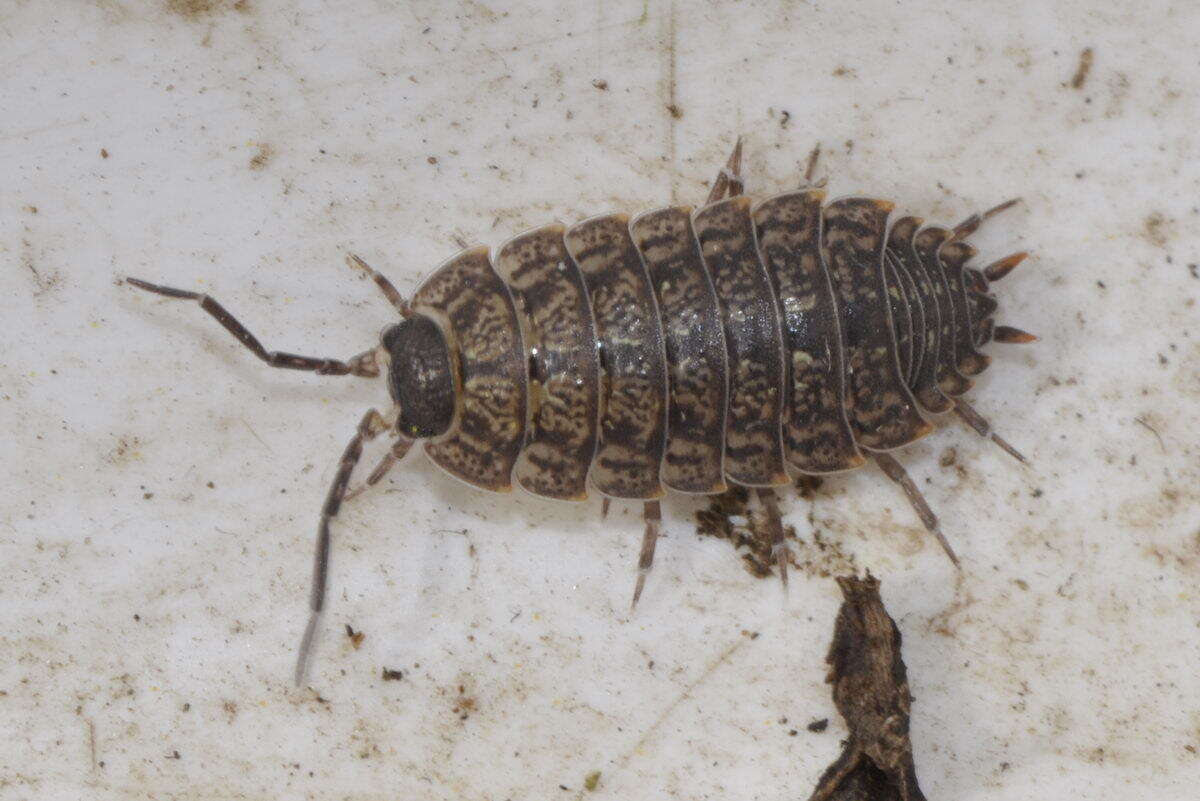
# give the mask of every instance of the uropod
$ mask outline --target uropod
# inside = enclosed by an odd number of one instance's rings
[[[384,375],[393,405],[365,412],[342,456],[320,514],[308,621],[297,658],[295,680],[301,683],[326,598],[331,522],[338,514],[367,441],[386,433],[393,444],[362,486],[375,485],[420,441],[428,458],[451,474],[486,491],[507,492],[514,482],[539,497],[582,502],[593,489],[604,498],[643,502],[645,526],[632,602],[635,606],[652,565],[665,491],[711,495],[737,485],[749,488],[785,584],[788,554],[775,491],[797,475],[851,471],[873,460],[903,491],[953,562],[958,561],[921,493],[891,452],[932,432],[934,416],[952,412],[1017,458],[1023,460],[962,397],[990,360],[980,349],[989,342],[1026,343],[1036,337],[992,321],[998,304],[989,287],[1027,257],[1019,252],[977,270],[967,265],[976,252],[965,240],[986,219],[1016,203],[1011,200],[948,229],[892,213],[892,202],[862,197],[830,199],[812,180],[817,151],[813,151],[801,187],[754,203],[742,193],[740,138],[702,207],[668,206],[635,216],[604,214],[570,226],[554,223],[518,235],[496,249],[467,248],[445,262],[406,300],[386,277],[353,255],[347,262],[370,275],[402,319],[384,330],[378,345],[346,361],[270,351],[212,296],[128,278],[125,283],[165,297],[195,301],[268,366],[371,378]]]

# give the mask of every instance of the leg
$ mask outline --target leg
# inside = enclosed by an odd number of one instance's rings
[[[743,139],[740,135],[724,168],[720,170],[715,180],[705,205],[719,201],[724,197],[727,191],[730,197],[741,195],[745,189],[740,173]]]
[[[647,501],[644,506],[645,530],[639,558],[637,579],[630,609],[631,613],[636,607],[642,593],[647,575],[653,564],[656,544],[660,533],[661,515],[661,506],[659,501]]]
[[[408,303],[390,281],[380,273],[372,268],[356,255],[350,253],[346,258],[347,264],[353,268],[361,270],[369,274],[387,299],[399,312],[401,316],[406,318],[411,316],[411,308]]]
[[[821,151],[820,143],[818,142],[810,153],[805,170],[802,186],[815,186],[824,184],[825,178],[818,184],[814,182],[814,178]]]
[[[607,497],[602,498],[601,513],[601,518],[602,520],[606,519],[609,513],[611,504],[611,498]]]
[[[972,407],[960,398],[955,398],[955,412],[964,422],[977,432],[980,436],[991,439],[994,443],[1011,456],[1024,464],[1028,464],[1027,459],[1007,442],[992,431],[990,423]]]
[[[971,215],[953,228],[953,239],[962,239],[974,232],[988,219],[1010,208],[1020,202],[1021,198],[1014,198],[998,205],[984,212]]]
[[[297,687],[303,683],[317,625],[325,604],[331,542],[330,522],[340,511],[352,473],[362,454],[364,442],[373,438],[386,429],[387,423],[376,410],[371,409],[363,416],[354,435],[343,452],[337,472],[326,497],[320,517],[314,562],[314,568],[310,596],[310,615],[299,650],[294,676]]]
[[[751,514],[761,518],[771,545],[771,554],[776,563],[785,592],[788,585],[788,561],[790,554],[786,541],[781,516],[774,491],[770,488],[759,488],[752,491]],[[752,502],[756,499],[757,503]]]
[[[371,472],[363,485],[346,493],[345,500],[349,500],[357,496],[383,479],[396,463],[405,457],[416,441],[400,435],[390,449]]]
[[[375,377],[380,374],[373,349],[357,356],[346,362],[334,359],[303,356],[275,351],[267,351],[255,336],[214,299],[204,294],[152,284],[138,279],[126,277],[125,282],[140,289],[167,297],[195,301],[248,349],[271,367],[309,371],[324,375],[352,375],[362,377]]]
[[[919,489],[909,476],[900,463],[887,453],[877,452],[872,455],[887,477],[899,485],[905,491],[910,503],[922,521],[927,530],[936,538],[956,568],[960,567],[959,560],[941,530],[938,519],[928,505]]]

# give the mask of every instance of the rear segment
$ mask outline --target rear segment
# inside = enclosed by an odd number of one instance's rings
[[[915,401],[900,372],[900,360],[892,312],[888,300],[883,264],[886,226],[892,203],[864,198],[846,198],[834,202],[825,207],[823,250],[828,267],[842,325],[849,420],[859,446],[874,451],[891,450],[912,442],[933,430],[933,426],[921,417]]]

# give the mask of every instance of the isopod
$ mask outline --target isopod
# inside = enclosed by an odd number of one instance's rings
[[[987,342],[1028,343],[1033,335],[992,322],[998,303],[988,289],[1027,256],[1018,252],[980,270],[966,266],[976,251],[964,241],[984,220],[1016,203],[1012,200],[946,229],[907,215],[890,222],[893,203],[859,196],[828,200],[812,179],[815,152],[801,187],[754,203],[742,193],[740,138],[702,207],[668,206],[637,215],[603,214],[568,227],[557,222],[517,235],[492,252],[484,246],[463,250],[437,268],[409,299],[355,255],[347,261],[370,276],[402,319],[385,329],[377,346],[346,361],[269,351],[212,296],[127,278],[128,284],[163,296],[195,301],[268,366],[372,378],[384,373],[393,406],[365,412],[343,454],[321,511],[307,624],[294,675],[301,684],[326,597],[331,521],[338,515],[366,441],[386,432],[395,441],[363,486],[377,484],[419,441],[434,464],[475,487],[505,493],[515,484],[540,497],[581,502],[592,488],[605,498],[643,501],[645,525],[633,597],[635,606],[655,557],[664,491],[716,495],[733,483],[747,488],[771,539],[781,578],[786,584],[788,556],[774,488],[790,483],[794,475],[852,471],[872,459],[903,489],[923,522],[956,564],[958,560],[917,487],[891,453],[933,431],[930,416],[951,411],[1020,459],[962,397],[990,361],[980,350]]]

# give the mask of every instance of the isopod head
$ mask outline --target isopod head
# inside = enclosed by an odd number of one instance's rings
[[[382,336],[382,345],[389,358],[387,381],[389,392],[399,411],[397,426],[399,432],[414,439],[440,436],[450,428],[455,413],[456,391],[454,363],[445,337],[437,323],[423,315],[414,315],[387,329]]]

